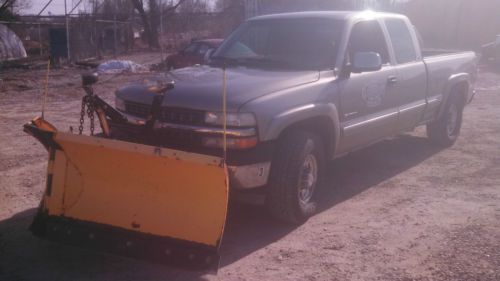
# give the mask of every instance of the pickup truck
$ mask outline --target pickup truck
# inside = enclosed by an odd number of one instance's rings
[[[482,46],[482,50],[481,53],[482,57],[481,58],[487,61],[491,61],[498,62],[500,59],[500,35],[497,35],[495,41],[486,44]]]
[[[127,118],[127,126],[111,124],[111,131],[114,135],[187,151],[221,156],[223,143],[223,79],[226,83],[227,160],[231,190],[257,190],[266,194],[266,206],[274,217],[288,222],[301,223],[316,211],[318,189],[328,171],[326,162],[384,139],[426,124],[429,139],[436,144],[445,147],[453,145],[460,133],[464,106],[473,99],[477,59],[475,52],[461,52],[451,53],[422,51],[416,31],[408,18],[402,15],[372,12],[325,12],[291,13],[261,16],[247,20],[233,32],[211,56],[209,65],[179,69],[117,89],[115,107]],[[150,86],[170,82],[170,89],[158,103],[157,93]],[[154,139],[146,139],[137,128],[147,123],[157,133]],[[152,108],[159,110],[158,118],[151,123]]]

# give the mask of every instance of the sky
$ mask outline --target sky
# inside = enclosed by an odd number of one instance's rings
[[[42,15],[48,15],[49,12],[54,15],[64,14],[64,0],[53,0],[51,4],[47,8]],[[22,14],[38,14],[41,9],[50,1],[48,0],[31,0],[31,8],[21,11]],[[67,0],[68,12],[78,3],[78,0]],[[84,2],[88,2],[84,0],[80,6],[74,11],[76,12],[80,9],[84,9]]]
[[[48,15],[49,11],[53,15],[59,15],[64,14],[64,0],[53,0],[52,2],[42,14],[43,15]],[[27,15],[30,14],[38,14],[43,7],[50,1],[48,0],[28,0],[31,1],[31,8],[21,11],[21,14]],[[68,12],[80,1],[77,0],[67,0]],[[78,7],[73,13],[77,13],[79,9],[84,10],[87,3],[89,2],[87,0],[83,0],[81,4]],[[166,3],[166,0],[163,2]]]

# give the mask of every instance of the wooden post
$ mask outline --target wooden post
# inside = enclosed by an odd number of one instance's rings
[[[66,23],[66,33],[67,57],[68,62],[70,62],[71,57],[70,48],[70,39],[69,22],[69,17],[67,11],[67,0],[64,0],[64,4]]]

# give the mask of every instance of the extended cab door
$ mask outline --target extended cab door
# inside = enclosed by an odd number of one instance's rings
[[[397,94],[400,102],[398,127],[398,131],[411,130],[421,122],[426,107],[427,85],[427,71],[421,53],[416,35],[408,20],[401,18],[389,18],[384,21],[390,38],[392,51],[395,57],[397,75],[395,83],[393,87]]]
[[[339,153],[344,153],[369,144],[375,141],[391,135],[395,132],[397,125],[399,98],[393,88],[393,81],[396,76],[396,72],[390,61],[387,41],[378,20],[365,20],[355,24],[352,29],[345,57],[346,61],[338,81],[340,92],[340,112],[342,135],[339,147]],[[352,73],[348,71],[351,59],[358,52],[375,52],[380,54],[383,65],[381,70],[363,73]]]

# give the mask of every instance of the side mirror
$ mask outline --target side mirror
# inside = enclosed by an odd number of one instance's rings
[[[354,73],[371,72],[380,70],[382,67],[382,62],[380,54],[375,52],[358,52],[354,54],[354,56],[352,64],[352,70],[350,70]]]
[[[215,52],[215,49],[210,49],[205,53],[204,58],[205,63],[208,63]]]
[[[85,87],[90,86],[98,82],[98,74],[96,73],[85,73],[81,75],[82,77],[82,85]]]

